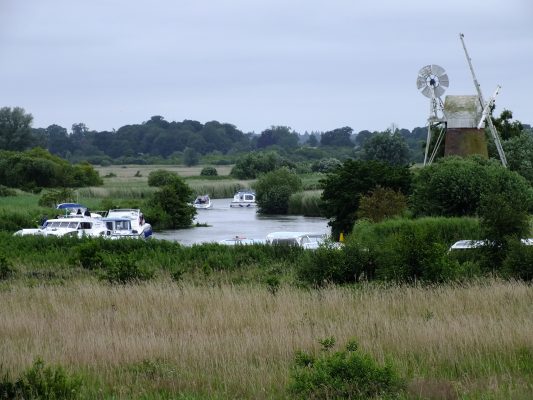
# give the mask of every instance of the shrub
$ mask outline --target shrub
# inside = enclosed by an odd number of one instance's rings
[[[231,175],[239,179],[256,179],[260,174],[270,172],[283,165],[285,163],[276,152],[270,151],[269,152],[249,153],[238,159],[235,166],[231,169]]]
[[[203,176],[218,176],[218,173],[216,168],[211,166],[205,166],[201,171],[200,175]]]
[[[297,352],[291,373],[289,391],[292,395],[302,399],[369,399],[398,398],[402,391],[404,384],[390,364],[380,367],[373,358],[359,350],[356,341],[349,342],[344,350],[330,353],[330,349],[334,343],[334,339],[330,338],[322,341],[323,353],[317,357],[304,352]]]
[[[72,263],[81,265],[80,266],[85,269],[92,270],[102,267],[104,262],[100,241],[90,239],[79,245],[75,247],[74,252],[72,259]]]
[[[46,366],[41,359],[37,359],[32,366],[28,369],[13,383],[7,374],[0,378],[0,398],[11,399],[75,399],[80,397],[80,390],[82,386],[82,380],[80,376],[73,374],[69,374],[60,366]]]
[[[514,278],[521,279],[529,281],[533,280],[533,246],[528,246],[523,244],[519,241],[513,241],[509,244],[509,248],[503,263],[503,272]]]
[[[357,215],[360,218],[366,218],[374,222],[379,222],[387,218],[401,215],[407,208],[407,199],[401,192],[388,188],[383,188],[378,186],[367,195],[363,196],[360,201],[359,208]]]
[[[364,277],[368,279],[372,278],[374,274],[374,264],[372,258],[373,254],[355,243],[351,243],[347,246],[343,246],[341,249],[328,246],[322,246],[312,252],[308,252],[299,265],[297,270],[298,276],[303,282],[319,286],[332,283],[339,284],[358,282]]]
[[[14,272],[12,265],[6,257],[2,254],[0,254],[0,280],[5,280],[9,278]]]
[[[288,214],[297,215],[302,215],[312,217],[319,217],[323,216],[322,204],[322,200],[319,192],[311,192],[308,191],[304,192],[300,192],[291,194],[288,203]]]
[[[176,173],[166,170],[159,169],[150,172],[148,178],[148,185],[150,186],[159,187],[167,185],[171,183],[175,180],[178,175]]]
[[[132,255],[125,254],[120,257],[106,259],[104,264],[105,272],[103,276],[104,279],[111,283],[117,283],[121,284],[134,283],[142,281],[146,281],[152,279],[154,275],[154,271],[146,266],[140,264]]]
[[[57,204],[72,201],[74,197],[74,190],[67,188],[61,189],[53,189],[49,190],[42,194],[38,202],[39,205],[45,207],[55,208]]]
[[[330,172],[334,170],[342,165],[341,161],[335,158],[324,158],[319,161],[312,164],[311,169],[314,172],[326,173]]]
[[[16,191],[7,187],[3,185],[0,185],[0,197],[4,197],[15,196],[17,195]]]
[[[292,194],[301,190],[302,186],[301,179],[295,174],[290,171],[286,168],[282,168],[275,171],[270,172],[260,177],[254,187],[257,193],[257,202],[260,213],[267,214],[287,214],[289,205],[289,199]]]

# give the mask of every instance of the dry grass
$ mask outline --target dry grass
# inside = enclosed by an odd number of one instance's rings
[[[38,356],[49,362],[88,369],[109,385],[129,387],[140,385],[144,391],[152,387],[209,394],[217,393],[229,397],[266,398],[282,396],[295,350],[317,348],[317,339],[334,336],[341,346],[350,338],[356,338],[363,349],[381,361],[391,357],[402,376],[434,379],[453,382],[435,385],[442,391],[442,385],[454,387],[463,393],[475,390],[481,381],[503,386],[516,380],[508,367],[519,352],[533,346],[533,288],[523,283],[491,281],[465,286],[450,285],[430,288],[404,286],[387,288],[367,287],[358,290],[334,287],[318,291],[307,291],[284,287],[274,296],[266,288],[233,286],[211,287],[178,286],[169,282],[156,282],[145,285],[113,287],[98,283],[70,283],[64,286],[40,287],[17,286],[0,293],[0,361],[14,373],[20,372]],[[143,381],[131,366],[144,360],[157,360],[159,367]],[[415,385],[418,392],[427,391],[419,379]],[[526,381],[520,385],[531,388],[531,383]]]

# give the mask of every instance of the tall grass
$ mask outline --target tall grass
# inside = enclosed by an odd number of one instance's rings
[[[39,356],[48,362],[86,371],[98,385],[119,398],[129,398],[152,393],[186,393],[223,398],[285,398],[291,360],[296,350],[318,350],[318,339],[333,336],[342,344],[355,337],[363,350],[382,362],[389,358],[403,377],[416,382],[416,391],[431,393],[436,382],[463,397],[526,398],[533,385],[533,355],[531,347],[533,287],[524,283],[487,280],[477,283],[431,287],[407,286],[382,287],[370,285],[353,288],[330,287],[319,291],[308,291],[284,286],[274,295],[264,287],[223,285],[214,287],[178,285],[163,281],[131,286],[109,286],[105,284],[72,282],[61,286],[16,286],[0,292],[0,358],[14,376],[26,368]]]
[[[308,191],[295,193],[289,197],[289,201],[288,214],[297,215],[302,215],[310,217],[323,217],[321,207],[322,202],[321,197],[321,191],[315,190],[313,191]]]

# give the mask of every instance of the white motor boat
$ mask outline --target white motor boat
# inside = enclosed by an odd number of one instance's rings
[[[192,206],[198,209],[207,209],[212,207],[211,201],[209,195],[205,194],[207,195],[201,195],[196,198]]]
[[[123,221],[125,218],[131,222],[129,228],[119,229],[115,229],[116,232],[123,231],[122,235],[128,236],[127,231],[131,229],[131,235],[137,235],[141,238],[147,239],[151,237],[153,233],[151,225],[145,221],[144,216],[140,210],[141,209],[110,209],[103,220],[110,223],[110,227],[114,221]],[[121,228],[125,227],[124,223],[119,224]],[[116,235],[120,235],[120,233],[116,233]],[[117,226],[115,222],[115,227]]]
[[[113,239],[121,239],[125,238],[138,239],[146,239],[142,232],[138,232],[138,231],[132,228],[132,221],[130,218],[120,217],[107,217],[102,219],[106,226],[106,238]]]
[[[260,244],[264,244],[265,242],[264,240],[258,239],[248,238],[241,236],[235,236],[235,237],[228,239],[220,240],[218,243],[220,244],[233,246],[236,245],[247,245]]]
[[[23,229],[18,231],[13,235],[20,236],[32,235],[39,236],[72,237],[105,237],[106,233],[106,226],[102,219],[81,215],[66,215],[68,216],[58,218],[48,219],[41,228],[33,229]]]
[[[235,208],[249,208],[257,206],[256,200],[256,196],[255,192],[246,190],[244,191],[239,191],[235,194],[233,199],[231,203],[230,202],[230,207]]]
[[[81,204],[77,203],[61,203],[56,206],[56,210],[61,210],[65,215],[69,215],[73,216],[75,215],[79,216],[83,215],[86,216],[90,216],[94,218],[98,218],[102,216],[96,213],[92,213],[87,207]]]
[[[327,235],[320,233],[298,232],[293,232],[284,231],[280,232],[275,232],[269,233],[266,237],[266,243],[276,245],[288,245],[297,246],[301,247],[305,249],[317,249],[321,245],[325,243],[327,239]]]

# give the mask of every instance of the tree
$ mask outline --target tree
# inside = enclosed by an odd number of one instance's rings
[[[187,147],[184,151],[183,157],[183,161],[186,166],[193,166],[198,164],[199,160],[199,156],[195,149]]]
[[[364,142],[363,147],[363,159],[368,160],[374,160],[387,162],[393,165],[406,165],[409,161],[409,149],[403,137],[398,133],[383,132],[373,136]]]
[[[158,191],[154,193],[148,207],[146,214],[148,219],[158,225],[159,228],[174,229],[186,228],[190,226],[196,213],[196,209],[189,204],[190,199],[192,195],[192,191],[189,186],[185,183],[183,179],[176,175],[169,183],[161,187]]]
[[[322,146],[335,146],[339,147],[342,146],[346,146],[350,147],[354,145],[350,140],[353,129],[349,127],[344,127],[342,128],[338,128],[331,131],[327,131],[321,135],[321,140],[320,142]]]
[[[509,170],[510,169],[517,172],[525,178],[533,185],[533,134],[525,131],[518,136],[514,136],[507,140],[502,142],[508,163]]]
[[[493,118],[493,123],[497,130],[502,140],[506,140],[510,139],[514,137],[520,136],[524,128],[520,121],[512,121],[513,117],[512,111],[504,109],[501,113],[499,118]]]
[[[287,214],[289,199],[292,194],[302,189],[302,181],[298,176],[287,168],[282,168],[270,172],[260,177],[254,186],[257,193],[257,201],[259,212],[263,214]]]
[[[507,196],[514,196],[529,207],[530,201],[525,201],[524,198],[533,198],[533,190],[526,180],[515,172],[508,170],[495,160],[486,160],[475,156],[464,159],[457,157],[447,157],[435,163],[420,170],[415,179],[413,194],[411,198],[411,206],[415,215],[441,216],[474,216],[480,214],[480,207],[483,196],[490,194],[494,195],[501,194]]]
[[[271,146],[277,145],[285,149],[297,148],[298,144],[298,135],[291,131],[290,127],[282,126],[272,126],[272,127],[263,131],[257,141],[257,148],[265,148]]]
[[[272,171],[282,165],[282,159],[277,153],[273,151],[268,152],[254,153],[248,153],[237,160],[236,164],[232,169],[230,174],[239,179],[255,179],[260,174]]]
[[[12,109],[9,107],[0,108],[0,149],[16,151],[21,151],[31,147],[33,138],[31,130],[31,126],[33,118],[32,114],[27,114],[23,108],[19,107],[15,107]]]
[[[410,194],[412,177],[409,168],[405,166],[396,166],[377,161],[347,160],[342,166],[329,173],[326,178],[320,181],[323,188],[322,198],[324,215],[330,219],[329,224],[332,228],[333,237],[338,237],[341,232],[350,233],[356,220],[361,197],[368,194],[378,186],[399,191],[405,195]]]

